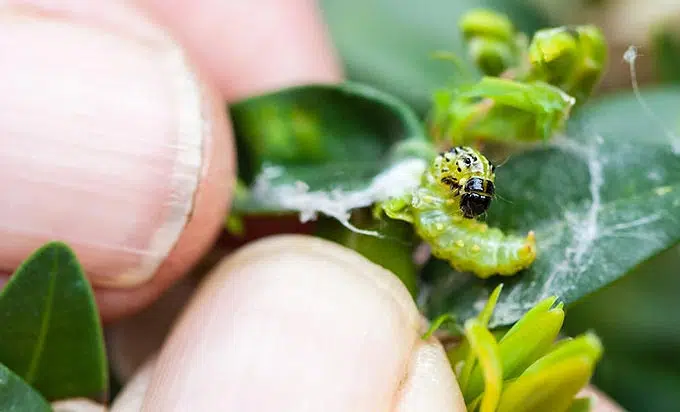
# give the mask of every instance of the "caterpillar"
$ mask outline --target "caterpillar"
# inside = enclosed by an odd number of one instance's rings
[[[469,147],[455,147],[436,156],[424,173],[419,187],[404,197],[391,199],[378,206],[389,218],[405,220],[413,223],[416,233],[431,246],[432,256],[448,261],[453,268],[461,272],[471,272],[481,278],[487,278],[495,274],[510,276],[530,266],[536,258],[536,244],[534,232],[529,232],[526,237],[504,234],[499,228],[490,228],[476,219],[487,211],[495,194],[495,167],[478,151]]]

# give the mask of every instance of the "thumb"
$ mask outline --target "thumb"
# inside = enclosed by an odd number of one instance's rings
[[[200,287],[168,338],[155,363],[142,369],[116,401],[112,411],[181,411],[191,410],[288,411],[310,410],[372,412],[384,411],[425,412],[466,411],[463,399],[443,349],[435,340],[423,341],[420,337],[424,323],[407,290],[394,275],[352,251],[330,242],[297,234],[273,237],[250,244],[217,266]]]

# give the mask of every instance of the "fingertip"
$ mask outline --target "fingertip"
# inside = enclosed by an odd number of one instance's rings
[[[289,1],[267,0],[212,2],[198,2],[186,0],[176,0],[169,4],[164,0],[137,0],[164,24],[171,28],[190,51],[198,62],[217,83],[228,100],[232,101],[293,85],[309,83],[333,83],[341,81],[343,75],[340,62],[315,0],[295,0]]]
[[[419,337],[420,315],[408,292],[395,276],[352,251],[333,243],[306,236],[289,235],[272,237],[247,246],[223,262],[207,277],[178,321],[162,350],[145,399],[144,407],[167,411],[228,409],[241,410],[298,410],[306,408],[330,411],[367,411],[386,410],[395,403],[395,397],[409,363],[412,350]]]

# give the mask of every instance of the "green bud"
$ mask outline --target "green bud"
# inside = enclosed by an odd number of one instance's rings
[[[529,48],[529,59],[532,66],[542,79],[552,84],[559,84],[565,81],[566,78],[570,76],[572,68],[576,66],[580,55],[578,41],[578,36],[575,31],[566,30],[561,27],[556,28],[541,30],[535,33]]]
[[[548,410],[556,412],[566,412],[572,407],[576,394],[587,384],[602,353],[602,345],[598,338],[592,333],[588,333],[579,337],[558,343],[551,351],[529,367],[516,379],[505,385],[497,412],[528,412]]]
[[[522,317],[502,338],[499,343],[499,350],[501,358],[504,380],[514,379],[518,376],[530,365],[546,353],[550,349],[558,335],[564,321],[564,312],[561,304],[553,308],[557,298],[552,296],[539,303]],[[476,367],[472,372],[465,394],[466,399],[476,398],[483,390],[483,377],[480,369]]]
[[[519,62],[520,50],[517,44],[515,29],[509,19],[504,15],[485,9],[476,9],[468,12],[460,20],[459,27],[468,46],[468,54],[484,74],[496,77]]]
[[[507,42],[511,42],[515,35],[515,29],[512,23],[508,17],[502,14],[486,9],[473,9],[464,14],[459,21],[459,27],[465,39],[468,40],[474,37],[487,37]]]
[[[468,44],[468,48],[470,56],[483,73],[490,76],[499,76],[506,70],[518,61],[515,48],[510,43],[499,41],[493,39],[477,38],[472,38]]]
[[[587,26],[563,27],[541,30],[535,33],[529,48],[529,58],[531,66],[529,80],[542,80],[558,87],[576,98],[579,104],[587,98],[601,78],[607,62],[607,50],[606,41],[600,30],[596,26],[586,25]]]

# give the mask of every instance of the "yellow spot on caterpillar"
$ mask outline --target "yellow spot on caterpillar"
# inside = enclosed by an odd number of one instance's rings
[[[440,223],[437,223],[435,226],[436,230],[439,231],[443,231],[444,229],[444,225]]]
[[[475,244],[471,247],[471,251],[474,253],[479,253],[481,251],[481,247],[479,245]]]
[[[455,243],[456,246],[463,248],[465,245],[464,241],[459,239]]]
[[[654,189],[654,192],[659,196],[663,196],[671,192],[672,191],[672,187],[670,186],[661,186],[663,187],[658,187]]]

